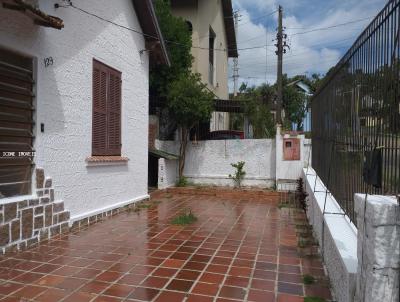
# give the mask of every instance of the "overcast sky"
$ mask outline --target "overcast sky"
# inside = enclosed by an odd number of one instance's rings
[[[239,50],[239,84],[244,81],[250,85],[257,85],[264,82],[274,83],[276,79],[276,67],[275,42],[277,23],[278,12],[272,13],[277,10],[278,4],[282,5],[284,11],[283,26],[286,27],[287,39],[290,49],[284,57],[284,72],[292,76],[299,74],[326,73],[328,69],[336,64],[362,31],[385,5],[387,0],[256,0],[233,0],[234,10],[239,10],[240,18],[238,30],[238,49],[268,45],[267,48],[262,48],[247,50]],[[353,23],[329,29],[304,33],[311,30],[333,26],[353,21]],[[228,75],[233,76],[232,63]],[[230,78],[230,88],[232,89],[233,78]]]

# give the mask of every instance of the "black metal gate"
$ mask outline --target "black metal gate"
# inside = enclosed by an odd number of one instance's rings
[[[391,0],[364,31],[338,64],[312,100],[313,147],[312,152],[312,164],[317,173],[350,217],[355,223],[354,204],[353,205],[354,193],[366,193],[392,195],[400,193],[400,82],[400,17],[399,0]]]

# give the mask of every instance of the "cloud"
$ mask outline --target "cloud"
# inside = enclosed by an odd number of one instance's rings
[[[342,1],[328,0],[324,1],[312,0],[280,0],[284,10],[284,17],[283,22],[288,36],[287,42],[290,47],[284,57],[284,72],[291,76],[299,74],[325,73],[340,60],[342,56],[372,19],[383,6],[381,0],[368,0],[362,1],[354,0]],[[277,22],[277,13],[270,16],[259,17],[275,10],[278,5],[277,0],[233,0],[235,8],[239,10],[241,15],[238,30],[239,66],[239,82],[246,82],[251,85],[258,85],[264,82],[274,83],[276,81],[277,63],[275,42]],[[364,18],[369,18],[366,20],[326,30],[322,30],[301,34],[310,30],[329,27]],[[233,65],[230,61],[230,76],[232,76]],[[249,49],[245,48],[259,47],[264,45],[268,47]],[[232,91],[233,83],[230,77],[230,86]]]

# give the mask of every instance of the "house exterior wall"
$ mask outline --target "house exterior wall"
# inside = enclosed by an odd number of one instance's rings
[[[209,72],[208,68],[209,64],[209,29],[212,28],[216,35],[215,44],[216,49],[228,49],[225,30],[223,10],[221,0],[210,0],[196,1],[192,0],[190,1],[177,1],[177,4],[172,6],[172,13],[176,16],[182,17],[183,19],[191,22],[193,27],[192,41],[194,47],[200,47],[206,49],[192,48],[192,54],[194,58],[194,62],[192,67],[194,72],[200,73],[203,82],[208,84],[208,88],[216,94],[221,99],[229,99],[228,86],[228,52],[215,50],[215,73],[216,77],[213,85],[209,83],[208,76]]]
[[[192,53],[194,60],[192,68],[194,72],[200,73],[202,82],[207,84],[207,86],[219,99],[229,99],[228,76],[228,55],[227,51],[221,51],[217,49],[228,49],[225,28],[223,10],[221,0],[196,0],[184,1],[180,0],[173,2],[172,9],[173,14],[191,22],[193,27],[192,42],[193,46],[202,48],[192,48]],[[221,112],[214,112],[212,115],[210,129],[211,131],[220,130],[225,130],[229,129],[229,113]],[[210,26],[216,35],[215,41],[214,62],[214,83],[209,83],[209,32]]]
[[[15,51],[33,57],[36,63],[35,79],[36,87],[36,125],[44,124],[44,133],[40,132],[40,126],[34,130],[36,155],[35,160],[36,166],[43,168],[47,176],[52,177],[56,200],[63,200],[66,208],[71,214],[71,221],[124,204],[130,201],[147,198],[148,114],[148,56],[145,51],[141,56],[138,52],[146,47],[143,36],[120,28],[71,8],[54,9],[54,1],[39,0],[40,8],[48,14],[57,16],[64,20],[65,28],[59,31],[34,25],[32,19],[17,12],[0,8],[0,47]],[[122,155],[130,159],[126,164],[88,165],[85,159],[91,155],[92,119],[92,62],[94,58],[122,72],[122,104],[121,115]],[[140,30],[140,25],[130,0],[88,0],[79,2],[79,7],[122,25]],[[44,59],[52,56],[54,64],[45,68]],[[7,202],[0,199],[0,203]]]

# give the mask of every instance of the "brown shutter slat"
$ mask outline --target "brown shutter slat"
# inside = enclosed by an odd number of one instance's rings
[[[107,72],[105,68],[97,61],[93,61],[93,107],[92,130],[92,155],[107,155]]]
[[[109,80],[109,84],[107,104],[108,140],[108,149],[107,151],[108,155],[121,155],[121,78],[120,74],[114,71],[110,71]]]

